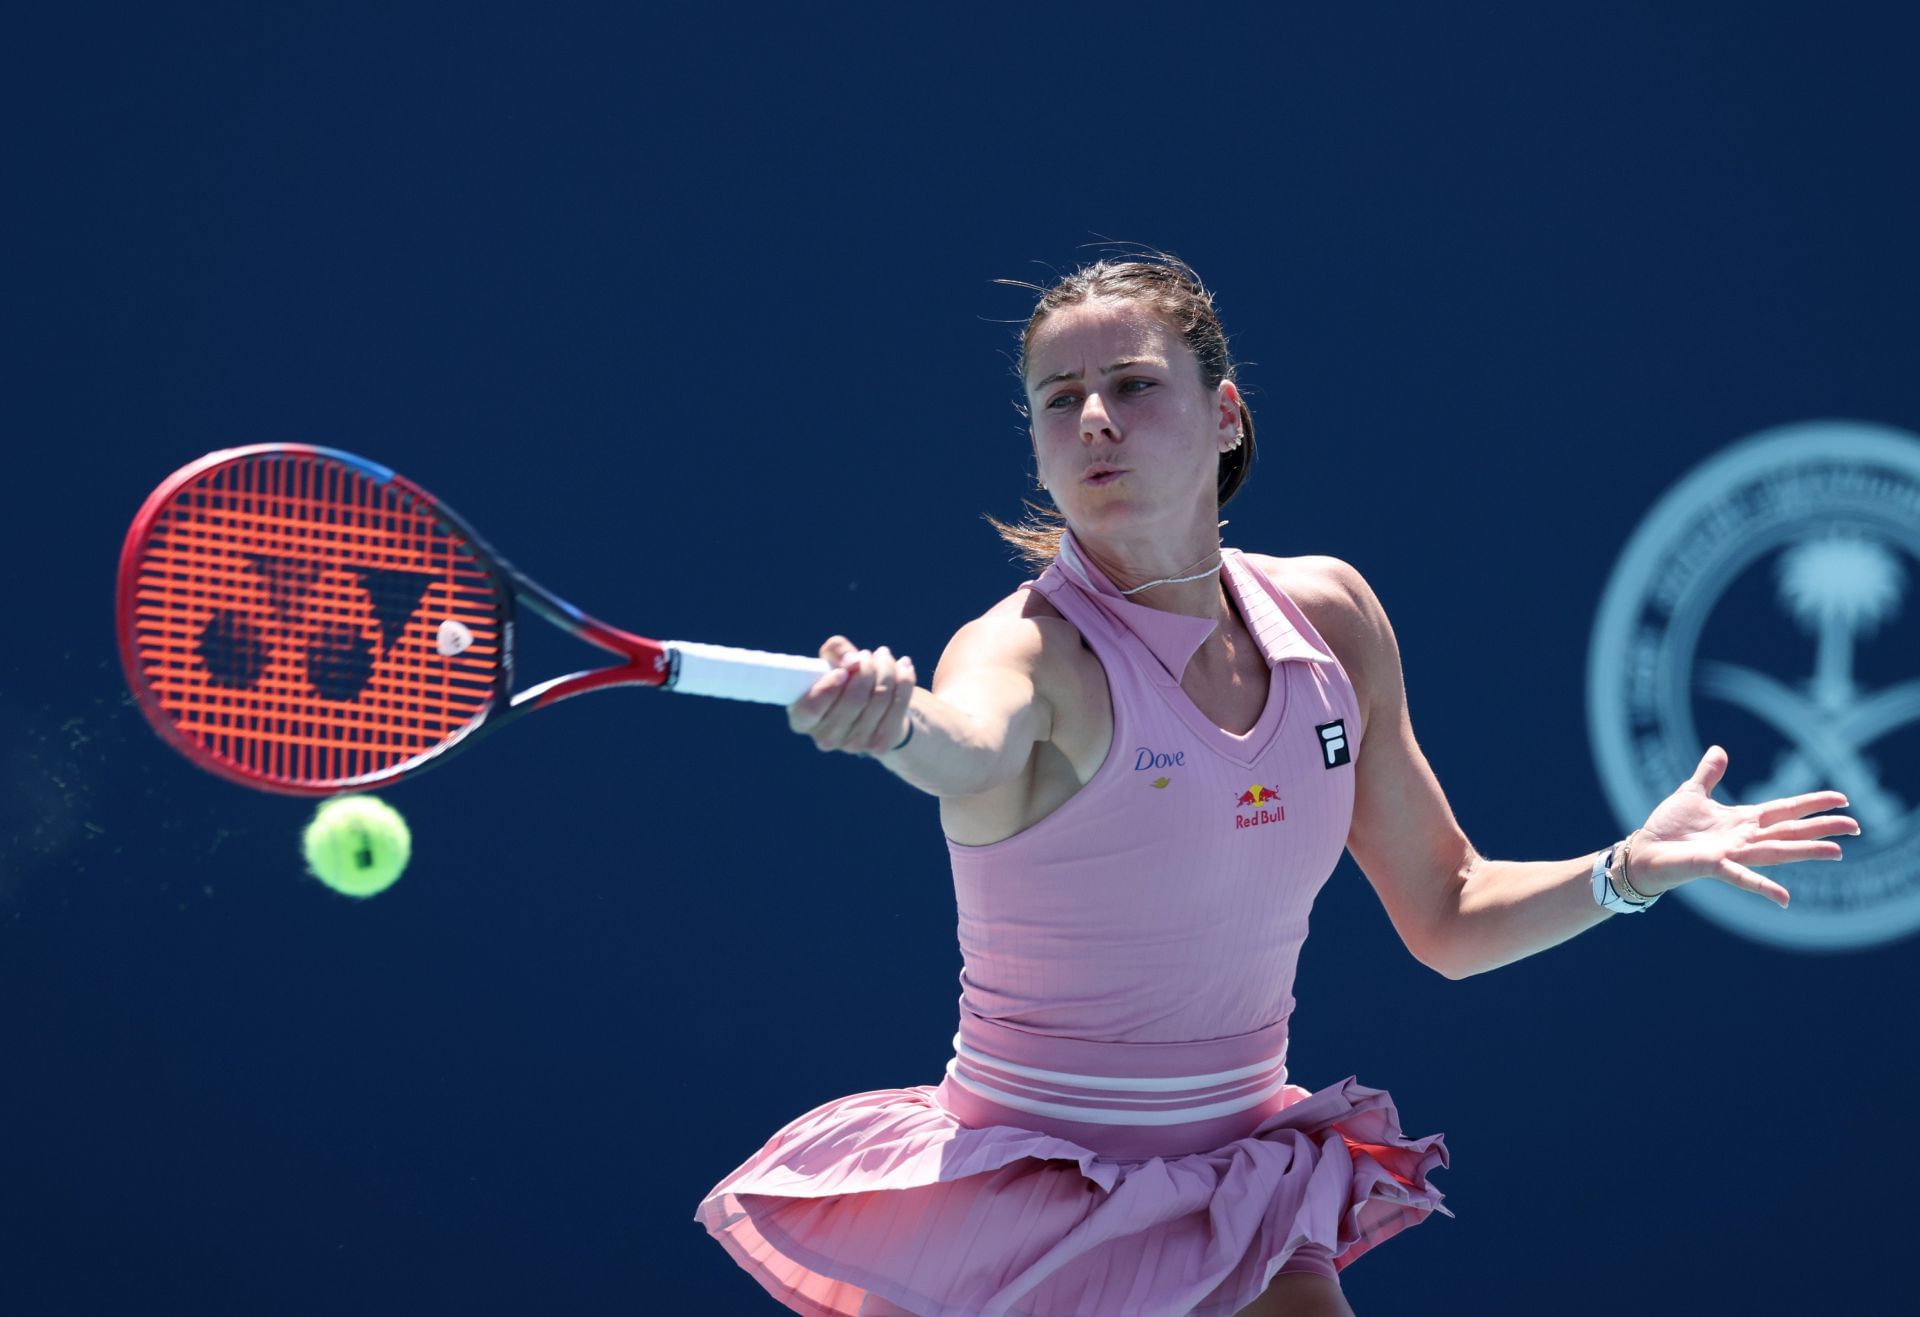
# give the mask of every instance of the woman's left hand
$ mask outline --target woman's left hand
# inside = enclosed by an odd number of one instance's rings
[[[1711,793],[1725,772],[1729,756],[1716,744],[1707,749],[1694,774],[1658,807],[1634,837],[1627,880],[1636,891],[1651,896],[1705,876],[1763,895],[1785,909],[1789,902],[1788,890],[1745,866],[1752,864],[1767,866],[1812,859],[1841,860],[1840,844],[1816,839],[1838,835],[1860,835],[1859,823],[1845,814],[1806,815],[1847,806],[1847,797],[1838,791],[1812,792],[1756,804],[1728,806],[1711,799]]]

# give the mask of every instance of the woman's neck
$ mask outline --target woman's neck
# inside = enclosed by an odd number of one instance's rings
[[[1216,530],[1210,537],[1186,537],[1175,543],[1144,543],[1131,545],[1091,543],[1076,533],[1075,541],[1081,551],[1130,601],[1167,612],[1220,620],[1231,615],[1231,605],[1222,576],[1221,544]]]

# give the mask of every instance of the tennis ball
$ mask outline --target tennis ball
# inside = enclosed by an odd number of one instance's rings
[[[400,814],[384,801],[369,795],[348,795],[331,798],[321,804],[302,835],[303,852],[310,870],[323,884],[345,895],[363,899],[379,893],[396,881],[409,861],[411,842],[409,829]]]

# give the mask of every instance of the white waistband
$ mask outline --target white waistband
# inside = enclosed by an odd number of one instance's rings
[[[1077,1074],[1002,1061],[965,1045],[957,1033],[954,1038],[955,1056],[945,1070],[954,1083],[983,1098],[1012,1109],[1089,1123],[1139,1125],[1173,1125],[1231,1115],[1267,1102],[1286,1085],[1285,1046],[1272,1058],[1229,1070],[1196,1075],[1130,1078]],[[990,1081],[1000,1075],[1015,1076],[1041,1091],[1051,1086],[1104,1090],[1115,1095],[1096,1099],[1078,1094],[1055,1093],[1045,1097],[1014,1091]],[[1220,1098],[1195,1098],[1195,1091],[1258,1077],[1271,1074],[1272,1079],[1251,1091]],[[1133,1096],[1170,1093],[1174,1096]]]

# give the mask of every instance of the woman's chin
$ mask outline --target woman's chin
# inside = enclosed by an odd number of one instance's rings
[[[1080,506],[1062,509],[1074,528],[1085,533],[1105,537],[1121,537],[1141,534],[1176,520],[1167,509],[1153,506],[1132,498],[1115,494],[1082,501]]]
[[[1088,510],[1062,509],[1071,528],[1082,537],[1110,538],[1127,533],[1134,525],[1128,517],[1116,515],[1112,508],[1103,508]]]

